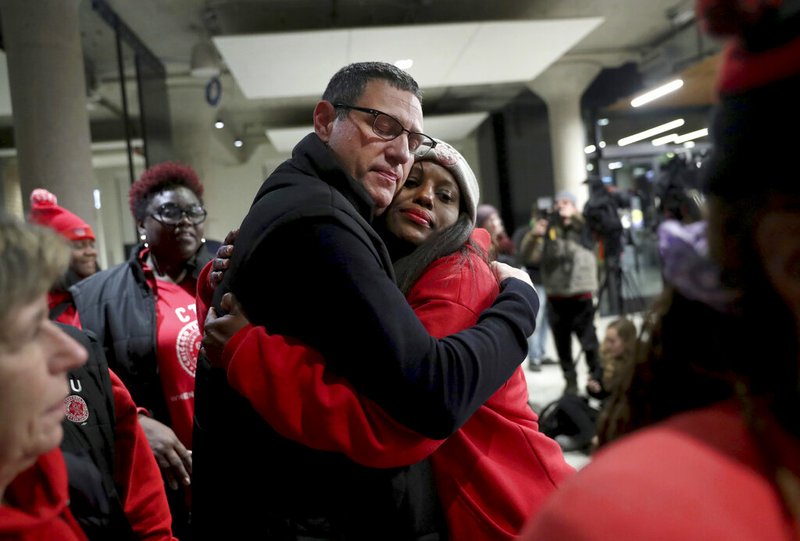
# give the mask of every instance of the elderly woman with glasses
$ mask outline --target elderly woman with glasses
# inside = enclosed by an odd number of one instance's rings
[[[129,203],[141,240],[127,262],[94,275],[72,287],[71,291],[83,327],[96,333],[104,345],[110,366],[126,384],[140,410],[140,420],[167,483],[175,535],[181,538],[188,521],[187,505],[191,471],[191,447],[196,359],[200,344],[194,299],[197,273],[211,257],[204,248],[203,225],[207,215],[202,199],[204,188],[197,175],[190,167],[177,163],[162,163],[148,168],[130,188]]]

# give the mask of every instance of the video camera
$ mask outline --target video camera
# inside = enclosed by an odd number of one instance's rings
[[[545,220],[549,222],[558,217],[558,213],[554,209],[554,203],[552,197],[541,197],[537,199],[537,220]]]

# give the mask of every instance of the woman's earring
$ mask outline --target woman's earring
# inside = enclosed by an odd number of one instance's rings
[[[143,242],[144,246],[145,247],[149,247],[149,243],[147,241],[147,237],[145,233],[141,233],[140,236],[140,240]]]
[[[206,240],[203,236],[200,240],[201,245],[206,243]]]

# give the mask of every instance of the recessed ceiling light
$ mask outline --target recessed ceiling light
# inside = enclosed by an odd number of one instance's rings
[[[216,129],[220,129],[224,128],[225,125],[223,120],[219,119],[217,119],[214,124],[214,126]]]

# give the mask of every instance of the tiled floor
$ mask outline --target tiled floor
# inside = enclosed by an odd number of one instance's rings
[[[541,371],[535,372],[527,370],[527,360],[524,365],[529,392],[529,399],[534,409],[538,413],[549,403],[559,398],[563,393],[565,382],[560,366],[556,363],[543,365]],[[564,454],[566,461],[578,469],[590,461],[590,457],[586,454],[581,452],[569,452]],[[587,376],[587,368],[582,355],[578,360],[577,366],[578,380],[578,387],[581,393],[585,394],[585,387]],[[598,338],[601,342],[605,332],[606,325],[618,316],[597,318],[595,324],[597,328]],[[546,349],[547,356],[554,360],[558,358],[550,335]],[[641,318],[639,314],[635,314],[628,316],[639,326]],[[580,350],[579,342],[573,340],[573,352],[576,356]]]

